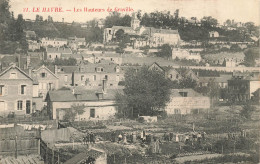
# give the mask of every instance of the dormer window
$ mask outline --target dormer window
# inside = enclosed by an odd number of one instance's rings
[[[117,73],[120,72],[120,68],[118,67],[116,67],[116,71]]]
[[[97,67],[96,70],[98,72],[103,72],[103,68],[101,67]]]

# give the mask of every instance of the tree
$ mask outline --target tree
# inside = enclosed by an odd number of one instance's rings
[[[120,29],[117,31],[116,31],[115,35],[116,37],[117,42],[118,41],[122,41],[124,37],[124,30]]]
[[[241,111],[240,112],[240,116],[243,118],[247,119],[251,119],[251,117],[254,111],[255,111],[255,107],[250,104],[251,103],[246,103],[243,107]]]
[[[11,14],[9,10],[10,9],[9,0],[1,0],[0,3],[0,23],[6,23],[10,20],[11,16]]]
[[[259,56],[259,52],[260,48],[256,47],[252,48],[250,48],[244,51],[245,56],[244,59],[246,65],[249,66],[255,66],[255,61]]]
[[[116,52],[122,54],[124,53],[124,49],[127,47],[125,42],[123,41],[121,41],[118,45],[117,49],[116,47]]]
[[[159,53],[158,53],[160,57],[165,57],[169,60],[172,56],[172,49],[169,44],[163,44],[160,48],[160,49]]]
[[[197,85],[197,82],[191,78],[189,77],[185,77],[181,79],[179,83],[179,87],[182,88],[190,88],[194,89]]]
[[[139,115],[155,115],[155,114],[158,110],[159,109],[164,108],[167,101],[168,102],[169,101],[170,93],[170,81],[167,79],[165,79],[164,75],[160,72],[149,70],[148,67],[144,66],[137,71],[134,69],[130,69],[126,71],[125,76],[125,86],[124,93],[125,97],[126,97],[124,102],[127,106],[128,110],[132,109],[135,117]]]
[[[65,114],[63,118],[66,122],[67,121],[71,122],[75,121],[77,115],[79,118],[81,114],[82,115],[84,112],[85,105],[79,105],[73,104],[70,109],[66,109],[65,112]],[[79,119],[80,121],[80,118]]]
[[[231,20],[229,19],[228,18],[225,22],[225,23],[227,26],[231,26]]]

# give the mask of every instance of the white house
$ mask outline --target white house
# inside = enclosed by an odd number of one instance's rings
[[[60,47],[54,47],[50,48],[48,47],[46,48],[47,58],[49,60],[55,60],[57,58],[61,58],[61,55],[64,54],[72,54],[72,52],[70,48]]]
[[[181,59],[194,60],[198,62],[202,61],[201,60],[201,57],[199,52],[188,51],[188,50],[177,48],[173,48],[172,53],[172,59],[177,59],[175,58]]]
[[[115,100],[115,96],[117,92],[122,92],[122,90],[117,90],[107,89],[109,90],[103,89],[102,91],[94,90],[78,90],[72,89],[74,90],[64,90],[50,91],[47,95],[46,99],[47,105],[48,110],[52,119],[55,119],[62,120],[66,112],[66,110],[71,110],[72,106],[78,106],[84,105],[84,113],[80,115],[77,115],[77,119],[82,120],[107,120],[107,119],[115,117],[115,115],[117,111],[117,107],[114,100]]]
[[[42,42],[41,46],[44,47],[52,46],[53,47],[61,47],[65,45],[67,45],[67,40],[62,38],[56,38],[52,39],[48,38],[42,38],[41,42]]]
[[[210,39],[211,38],[215,38],[219,37],[219,33],[216,31],[210,31],[209,34]]]
[[[191,114],[193,109],[194,110],[206,109],[210,108],[210,98],[202,95],[196,92],[192,89],[172,89],[171,91],[170,100],[166,105],[165,110],[167,114],[167,115],[178,114]]]

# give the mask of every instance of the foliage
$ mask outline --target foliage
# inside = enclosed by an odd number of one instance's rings
[[[127,47],[125,42],[123,41],[121,41],[118,45],[117,49],[116,47],[116,52],[121,54],[124,53],[124,49]]]
[[[160,49],[159,53],[158,53],[160,57],[164,57],[168,59],[169,60],[172,56],[172,49],[169,44],[163,44],[160,48]]]
[[[250,48],[246,50],[245,50],[244,54],[245,54],[244,60],[246,65],[249,66],[255,66],[255,60],[259,58],[260,52],[260,48],[256,47],[252,48]]]
[[[193,89],[197,86],[197,82],[191,78],[189,77],[185,77],[181,79],[179,83],[179,87],[182,88],[193,88]]]
[[[119,12],[111,12],[109,16],[106,17],[105,22],[105,27],[107,28],[111,28],[113,26],[128,26],[128,28],[131,24],[131,17],[128,15],[124,15],[122,18],[121,15]]]
[[[243,118],[247,119],[251,119],[251,117],[254,111],[255,111],[255,107],[250,104],[251,103],[246,103],[243,107],[241,111],[240,112],[240,116]]]
[[[131,69],[127,70],[125,74],[125,87],[124,92],[125,98],[126,96],[125,102],[128,108],[129,109],[133,109],[134,115],[152,115],[159,109],[164,107],[166,103],[169,99],[170,91],[170,81],[164,78],[164,75],[159,72],[150,70],[146,66],[142,66],[140,70],[136,71],[137,70]]]
[[[76,118],[77,115],[81,115],[85,112],[84,111],[85,106],[83,105],[77,105],[73,104],[70,109],[65,110],[65,114],[63,118],[65,121],[73,122]]]

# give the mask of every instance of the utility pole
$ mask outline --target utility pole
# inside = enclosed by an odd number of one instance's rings
[[[17,159],[18,150],[17,149],[17,134],[15,137],[15,158]]]

